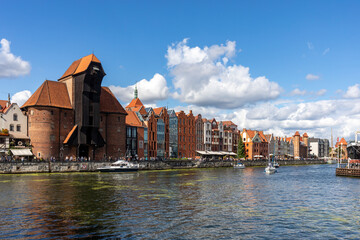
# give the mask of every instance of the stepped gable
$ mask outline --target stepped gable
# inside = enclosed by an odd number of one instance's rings
[[[100,103],[100,112],[113,113],[120,113],[125,115],[127,114],[125,110],[121,105],[108,87],[103,87],[101,88]]]
[[[70,66],[62,76],[59,80],[60,80],[67,77],[72,75],[76,75],[83,72],[87,70],[91,62],[96,62],[101,64],[100,60],[93,54],[91,54],[89,55],[84,57],[73,62]]]
[[[63,83],[54,81],[46,80],[24,104],[21,108],[24,108],[32,106],[36,106],[55,107],[59,108],[72,109],[72,107],[70,101],[68,92],[65,84]]]

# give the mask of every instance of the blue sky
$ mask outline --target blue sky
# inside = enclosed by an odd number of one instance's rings
[[[329,138],[330,128],[334,129],[335,135],[352,139],[354,130],[359,130],[360,110],[344,106],[359,103],[360,30],[359,1],[102,1],[2,1],[0,13],[0,38],[10,43],[8,54],[0,55],[0,78],[3,86],[0,91],[0,99],[6,99],[8,93],[23,100],[24,90],[33,93],[45,79],[57,80],[73,61],[94,52],[101,61],[107,74],[102,84],[110,86],[123,105],[127,103],[132,94],[126,95],[138,83],[141,99],[152,106],[167,106],[171,108],[189,110],[222,120],[232,120],[241,127],[254,128],[281,135],[290,135],[296,130],[307,131],[309,135]],[[32,67],[22,66],[17,74],[1,74],[11,67],[16,69],[16,63],[8,61],[9,53],[25,61]],[[206,49],[219,49],[214,58],[209,57],[212,53]],[[202,85],[192,87],[194,81],[201,81]],[[238,96],[233,92],[226,92],[232,89],[239,91]],[[234,68],[239,71],[228,77]],[[255,80],[260,77],[265,77],[259,82]],[[214,95],[218,88],[220,96]],[[210,67],[213,71],[203,72]]]

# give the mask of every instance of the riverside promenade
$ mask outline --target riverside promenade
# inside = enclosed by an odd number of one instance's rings
[[[0,162],[0,174],[10,174],[33,173],[55,173],[78,172],[96,172],[97,168],[107,166],[111,164],[111,162],[99,162],[94,161],[90,162]],[[139,163],[139,170],[156,170],[179,169],[204,168],[232,167],[236,161],[230,160],[179,160],[147,161],[132,161],[135,163]],[[279,166],[294,165],[325,164],[323,160],[306,160],[276,160],[281,165]],[[267,160],[245,160],[241,161],[247,167],[263,167],[267,165]]]

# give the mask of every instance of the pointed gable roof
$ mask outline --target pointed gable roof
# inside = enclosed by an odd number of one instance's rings
[[[83,72],[87,70],[91,62],[94,62],[101,63],[99,59],[93,54],[91,54],[89,55],[84,57],[73,62],[70,66],[62,76],[59,80],[69,76],[78,74]]]
[[[23,108],[33,106],[45,106],[63,108],[68,109],[72,109],[72,107],[66,85],[63,83],[54,81],[46,80],[35,92],[25,103],[21,108]]]
[[[118,101],[111,91],[108,87],[103,87],[101,88],[100,103],[100,111],[103,112],[112,113],[116,113],[127,114],[123,107],[122,106]]]
[[[158,107],[160,108],[155,108],[153,109],[155,114],[158,115],[160,115],[162,111],[164,108],[165,107]]]
[[[142,106],[144,106],[140,99],[139,98],[135,98],[125,107],[128,108],[138,108]]]

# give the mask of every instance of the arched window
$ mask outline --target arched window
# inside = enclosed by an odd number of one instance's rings
[[[17,114],[13,114],[13,121],[18,121],[18,117]]]

